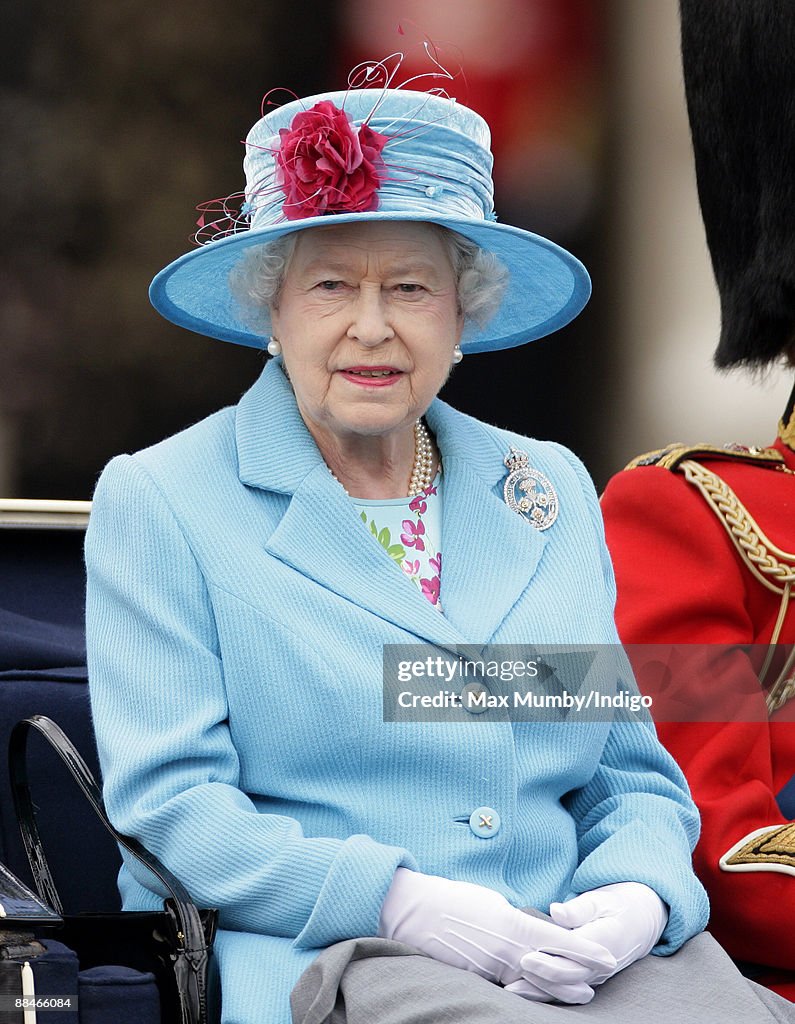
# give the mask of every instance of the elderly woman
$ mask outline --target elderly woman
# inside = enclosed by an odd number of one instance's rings
[[[449,653],[498,643],[614,645],[613,584],[596,498],[585,470],[567,450],[486,425],[445,405],[436,396],[461,355],[511,347],[549,333],[574,317],[589,297],[588,275],[572,256],[540,237],[494,222],[487,127],[477,114],[445,98],[408,90],[362,90],[299,100],[268,113],[247,137],[246,227],[183,257],[157,275],[151,291],[155,307],[172,320],[219,339],[266,348],[273,357],[240,403],[141,453],[112,460],[99,481],[87,542],[89,647],[93,710],[110,814],[121,831],[138,837],[179,875],[197,901],[221,911],[217,948],[225,1022],[289,1021],[291,988],[296,1019],[325,1020],[316,1008],[302,1017],[319,952],[361,938],[344,975],[369,958],[359,996],[346,993],[348,1020],[490,1019],[483,1003],[502,1020],[544,1020],[554,1001],[586,1004],[605,980],[648,953],[671,954],[706,923],[706,901],[689,863],[699,824],[681,776],[645,721],[513,721],[501,711],[414,723],[386,721],[382,683],[385,644]],[[417,950],[400,964],[402,1000],[418,985],[426,1013],[388,1014],[390,981],[375,985],[378,966]],[[146,908],[159,900],[132,863],[119,878],[126,908]]]

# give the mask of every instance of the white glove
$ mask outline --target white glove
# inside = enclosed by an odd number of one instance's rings
[[[378,935],[411,945],[437,960],[480,975],[490,981],[507,986],[521,980],[523,988],[519,993],[527,998],[548,1001],[553,998],[529,979],[524,980],[520,959],[530,951],[543,950],[554,959],[558,956],[590,973],[611,973],[615,968],[615,959],[602,945],[556,924],[530,916],[511,906],[501,894],[486,887],[398,868],[382,907]]]
[[[544,951],[531,952],[520,959],[524,978],[532,987],[550,993],[563,1002],[583,1002],[583,987],[590,989],[592,998],[594,987],[635,961],[647,955],[659,939],[666,925],[668,916],[666,906],[654,890],[644,884],[635,882],[621,882],[607,885],[584,893],[564,903],[552,903],[549,912],[556,924],[572,930],[571,934],[580,936],[603,946],[614,956],[613,967],[597,966],[589,967],[571,957],[550,956]],[[521,995],[522,982],[517,982],[515,990]]]

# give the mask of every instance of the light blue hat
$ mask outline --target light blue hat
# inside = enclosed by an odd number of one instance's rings
[[[584,266],[567,251],[541,236],[497,222],[493,209],[492,159],[489,126],[477,113],[455,101],[435,94],[393,89],[355,89],[296,100],[271,111],[254,125],[246,140],[244,204],[231,229],[169,264],[152,280],[150,299],[162,316],[202,335],[263,349],[268,335],[255,333],[229,287],[229,274],[248,247],[272,241],[292,231],[363,221],[424,221],[453,229],[497,256],[510,273],[502,303],[484,328],[467,321],[460,346],[469,353],[511,348],[549,334],[569,323],[582,309],[590,296],[590,280]]]

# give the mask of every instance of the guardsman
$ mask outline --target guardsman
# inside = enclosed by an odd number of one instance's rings
[[[696,867],[712,899],[711,931],[757,980],[795,1001],[795,698],[795,586],[795,391],[769,448],[673,445],[638,458],[611,480],[601,501],[618,583],[617,621],[624,644],[727,645],[734,683],[759,695],[755,713],[719,713],[689,721],[657,721],[660,736],[682,766],[702,815],[702,836],[694,854]],[[777,361],[795,363],[795,70],[795,9],[772,0],[681,0],[683,65],[702,216],[721,300],[722,330],[714,362],[720,367],[762,367]],[[724,677],[717,673],[710,682],[720,688]]]

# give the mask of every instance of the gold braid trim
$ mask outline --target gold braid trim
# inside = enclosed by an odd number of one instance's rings
[[[675,471],[685,460],[704,458],[726,461],[736,461],[774,469],[783,466],[785,461],[783,455],[775,448],[750,448],[739,445],[732,445],[717,447],[704,443],[688,446],[676,441],[664,448],[642,454],[630,461],[624,469],[630,470],[651,465]]]
[[[791,823],[779,826],[770,826],[753,831],[731,847],[719,860],[719,866],[726,871],[772,871],[795,874],[795,824]]]
[[[787,552],[775,546],[764,533],[734,492],[722,479],[693,460],[685,460],[677,467],[689,482],[698,489],[718,516],[743,560],[757,579],[770,590],[778,594],[783,594],[787,586],[795,583],[795,553]]]
[[[716,514],[726,530],[741,558],[755,577],[768,589],[781,596],[779,613],[769,644],[768,654],[760,672],[760,682],[764,683],[784,621],[795,580],[795,553],[783,551],[770,541],[731,488],[718,476],[693,460],[685,460],[677,466],[689,483],[696,487]],[[795,696],[795,648],[766,694],[767,711],[771,715]]]

